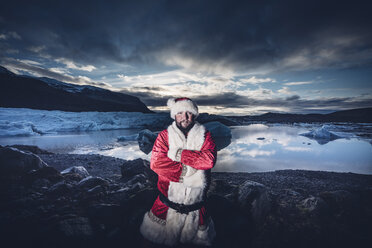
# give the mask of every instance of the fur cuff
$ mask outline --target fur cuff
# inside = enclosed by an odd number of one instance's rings
[[[206,180],[205,171],[201,170],[197,170],[195,173],[189,176],[185,176],[183,179],[183,183],[186,187],[199,188],[204,188],[206,184]]]
[[[182,171],[179,179],[179,183],[182,183],[183,181],[183,179],[188,172],[188,168],[186,167],[189,167],[183,164],[182,165]]]
[[[182,149],[169,149],[168,152],[168,154],[167,154],[170,159],[177,162],[180,162],[181,160]]]

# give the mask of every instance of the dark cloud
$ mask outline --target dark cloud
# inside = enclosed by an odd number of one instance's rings
[[[6,60],[3,66],[8,67],[6,68],[14,69],[21,72],[26,72],[31,71],[36,74],[33,76],[41,76],[53,78],[57,80],[65,82],[69,82],[73,81],[74,77],[70,76],[52,71],[39,66],[34,64],[23,63],[23,62],[15,60]]]
[[[50,69],[46,69],[37,64],[32,61],[28,62],[19,61],[14,59],[8,59],[3,62],[2,66],[6,67],[6,68],[14,70],[18,72],[16,74],[32,76],[39,77],[46,77],[58,80],[58,81],[71,83],[82,84],[88,84],[94,86],[105,88],[110,87],[110,85],[106,83],[102,82],[94,82],[89,78],[82,77],[69,75],[65,73],[56,72]]]
[[[202,95],[191,98],[200,106],[211,106],[223,112],[227,112],[225,110],[230,108],[235,109],[246,109],[249,113],[249,108],[258,107],[262,107],[267,110],[271,108],[275,109],[281,107],[288,109],[290,113],[319,113],[323,112],[328,113],[332,111],[336,111],[346,109],[360,108],[367,107],[372,107],[372,98],[344,97],[324,99],[318,100],[320,99],[313,100],[301,99],[297,94],[286,98],[281,98],[268,96],[266,99],[256,99],[240,95],[236,93],[230,92],[229,93],[225,93],[213,95]],[[166,102],[169,97],[164,97],[157,93],[165,89],[159,87],[138,87],[130,90],[123,90],[122,92],[139,97],[147,106],[153,107],[166,106]],[[180,97],[182,95],[172,96],[173,97]],[[151,91],[144,91],[144,88]]]
[[[80,62],[97,64],[105,62],[148,64],[156,63],[157,55],[162,52],[166,55],[170,50],[205,63],[214,62],[220,60],[240,68],[253,68],[267,64],[281,66],[282,59],[300,54],[306,49],[309,67],[318,64],[322,66],[350,66],[357,63],[370,63],[372,39],[371,30],[371,17],[368,6],[357,1],[345,4],[339,1],[231,1],[212,0],[208,1],[112,1],[108,2],[100,1],[65,1],[10,1],[3,3],[0,12],[0,32],[17,32],[21,38],[14,45],[14,49],[24,49],[28,47],[45,45],[45,52],[55,57],[64,57]],[[332,56],[328,55],[326,60],[322,55],[326,49],[332,49]],[[342,62],[342,58],[348,58]]]
[[[69,71],[56,58],[64,58],[80,66],[93,65],[97,68],[91,75],[101,78],[107,75],[107,79],[113,79],[113,75],[135,75],[154,74],[166,71],[163,64],[165,60],[179,56],[180,61],[167,64],[174,69],[180,63],[190,64],[196,63],[195,67],[220,65],[218,68],[231,67],[240,74],[247,74],[262,70],[280,74],[295,70],[311,72],[319,68],[372,68],[372,17],[367,1],[356,1],[345,3],[341,1],[298,1],[290,0],[248,1],[200,0],[178,1],[171,0],[101,1],[19,1],[15,0],[2,3],[0,10],[0,64],[20,70],[69,82],[77,82],[83,79]],[[310,109],[336,109],[366,107],[372,106],[370,98],[336,98],[320,100],[307,100],[295,95],[282,99],[273,97],[272,90],[263,89],[262,94],[267,95],[267,99],[256,99],[229,92],[213,95],[198,96],[194,99],[202,106],[212,106],[222,110],[226,108],[275,107],[286,107],[294,111]],[[168,97],[162,96],[169,90],[159,87],[130,88],[122,91],[137,96],[148,106],[165,106]],[[68,74],[62,74],[47,68],[64,68]],[[31,60],[40,64],[21,63],[22,60]],[[186,73],[195,73],[192,69]],[[367,85],[363,85],[367,89],[371,88]]]
[[[132,87],[129,89],[124,89],[120,91],[120,92],[138,97],[138,98],[148,106],[158,107],[159,106],[166,106],[166,102],[171,97],[168,97],[161,95],[161,92],[164,91],[164,88],[155,86],[153,87]]]
[[[296,95],[292,95],[294,96],[287,97],[286,100],[288,101],[292,101],[300,99],[300,96]]]

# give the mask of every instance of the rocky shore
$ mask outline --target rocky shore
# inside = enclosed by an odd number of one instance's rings
[[[52,154],[32,146],[15,146],[13,147],[0,147],[0,228],[2,247],[141,247],[141,237],[138,231],[143,215],[151,206],[157,194],[156,187],[157,175],[149,169],[149,161],[140,159],[129,161],[97,155]],[[258,173],[212,173],[212,180],[208,194],[208,208],[215,222],[217,237],[214,247],[368,247],[372,242],[372,175],[296,170],[283,170],[274,172]]]

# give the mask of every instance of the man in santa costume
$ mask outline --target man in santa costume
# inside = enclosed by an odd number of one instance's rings
[[[170,109],[170,115],[175,121],[166,129],[160,132],[153,147],[150,166],[152,170],[158,174],[158,186],[159,194],[152,207],[144,216],[140,231],[144,238],[154,243],[170,246],[181,244],[211,245],[212,241],[216,235],[213,221],[206,211],[205,206],[206,192],[208,188],[210,180],[210,169],[215,165],[217,154],[214,141],[212,140],[211,133],[202,125],[195,121],[198,115],[198,108],[194,102],[188,98],[173,98],[168,100],[167,104]]]

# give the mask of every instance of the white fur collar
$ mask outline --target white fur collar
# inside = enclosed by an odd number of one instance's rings
[[[206,130],[204,126],[197,122],[196,121],[194,125],[189,132],[186,138],[182,131],[178,128],[175,121],[168,127],[168,142],[169,144],[168,157],[174,161],[181,162],[176,159],[176,154],[179,149],[184,149],[200,151],[201,148],[204,143],[205,139],[205,132]],[[183,179],[183,183],[180,184],[179,187],[187,187],[203,189],[206,184],[206,179],[204,171],[195,169],[190,166],[185,165],[187,171]],[[196,194],[198,197],[191,197],[185,200],[188,202],[181,202],[185,204],[196,202],[202,199],[197,199],[202,192],[199,192]],[[173,198],[173,196],[177,198],[177,193],[183,191],[178,189],[174,192],[169,192],[168,197]],[[184,193],[180,199],[173,199],[176,203],[181,203],[180,201],[184,200]],[[175,186],[171,183],[170,191]],[[188,195],[192,196],[192,194]]]
[[[204,142],[205,138],[204,136],[205,132],[205,127],[196,121],[194,125],[189,132],[186,138],[182,131],[178,128],[175,121],[167,128],[168,132],[169,150],[187,149],[192,150],[200,150]]]

